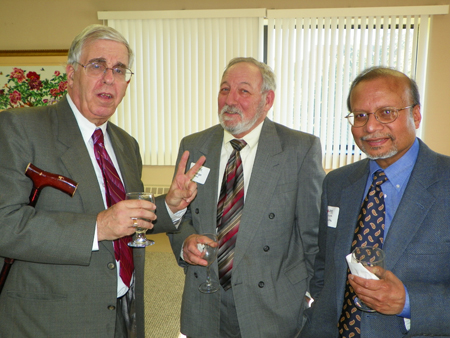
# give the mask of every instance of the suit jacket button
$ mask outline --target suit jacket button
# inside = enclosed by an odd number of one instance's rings
[[[263,249],[266,253],[267,252],[270,250],[270,247],[266,245],[266,247],[265,245]]]
[[[194,274],[195,279],[196,278],[198,278],[198,275],[196,271]]]
[[[275,218],[275,214],[274,213],[270,213],[269,215],[269,219],[274,219]]]
[[[258,284],[259,289],[260,288],[263,288],[265,286],[264,282],[260,281]]]
[[[107,264],[108,269],[112,270],[115,269],[115,264],[111,262],[109,264],[108,262],[108,266]]]
[[[111,305],[109,305],[108,308],[108,310],[112,310],[110,311],[115,310],[115,306]]]
[[[199,209],[197,207],[195,210],[195,214],[199,214]]]

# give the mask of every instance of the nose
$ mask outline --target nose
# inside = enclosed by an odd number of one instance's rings
[[[103,74],[103,79],[104,83],[109,84],[110,84],[114,83],[115,79],[114,75],[113,70],[112,68],[106,68],[104,73]]]
[[[376,119],[375,114],[369,114],[368,120],[365,126],[363,127],[368,131],[366,132],[371,133],[377,130],[379,130],[383,128],[383,124]]]
[[[237,93],[237,91],[230,89],[227,95],[225,100],[225,104],[231,106],[235,105],[237,101],[236,97]]]

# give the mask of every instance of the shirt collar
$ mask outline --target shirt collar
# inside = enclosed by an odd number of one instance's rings
[[[264,122],[265,121],[263,121],[250,132],[242,138],[241,139],[245,141],[247,143],[248,149],[252,149],[257,146]],[[224,135],[223,144],[225,145],[230,144],[229,142],[234,139],[237,139],[232,134],[225,130],[224,131]]]
[[[67,94],[67,99],[76,119],[84,141],[88,143],[92,136],[95,130],[98,128],[102,129],[103,134],[106,135],[107,123],[108,122],[106,122],[100,126],[97,126],[91,122],[83,115],[81,113],[76,106],[72,100],[69,94]]]
[[[378,170],[382,169],[384,171],[389,181],[394,187],[399,188],[403,186],[406,181],[409,177],[412,171],[417,159],[419,150],[419,143],[417,137],[409,150],[398,160],[385,169],[383,169],[380,167],[375,160],[370,160],[370,165],[371,181],[373,178],[373,174]]]

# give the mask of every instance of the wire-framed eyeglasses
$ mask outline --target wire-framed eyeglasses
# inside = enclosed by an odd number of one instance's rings
[[[409,109],[415,107],[415,105],[411,105],[403,108],[387,107],[379,108],[373,113],[364,112],[364,111],[351,112],[345,117],[348,121],[353,127],[362,127],[366,125],[370,114],[373,114],[378,122],[385,124],[391,123],[395,121],[398,117],[398,112],[404,110]]]
[[[116,81],[121,81],[126,82],[130,81],[131,78],[134,73],[129,69],[123,66],[117,66],[110,68],[108,68],[104,62],[93,61],[84,65],[80,63],[76,61],[76,63],[83,67],[87,76],[94,78],[99,78],[104,76],[109,69],[110,69]]]

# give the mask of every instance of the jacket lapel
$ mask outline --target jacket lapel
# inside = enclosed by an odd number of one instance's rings
[[[79,128],[74,128],[77,122],[69,105],[65,97],[58,103],[57,126],[58,133],[57,138],[62,145],[61,160],[68,173],[68,177],[78,182],[82,182],[78,187],[77,191],[74,197],[78,195],[83,206],[83,210],[87,213],[96,214],[105,209],[103,199],[97,178],[88,152]],[[104,241],[105,247],[114,254],[113,243]]]
[[[210,169],[210,171],[205,184],[197,184],[198,194],[197,193],[198,205],[203,209],[205,209],[205,217],[200,221],[201,228],[197,230],[201,233],[216,233],[217,215],[218,186],[222,181],[219,165],[224,132],[222,127],[220,125],[213,127],[215,129],[210,133],[204,133],[205,137],[199,139],[199,146],[198,148],[200,153],[199,157],[203,154],[206,158],[204,166]],[[198,158],[193,158],[189,161],[194,162],[198,160]],[[188,162],[188,167],[191,165]]]
[[[264,214],[272,198],[280,176],[282,168],[280,164],[285,161],[285,155],[282,150],[281,143],[273,122],[266,118],[263,125],[256,155],[248,188],[247,196],[245,200],[245,205],[241,219],[237,241],[234,261],[233,265],[237,266],[242,259],[253,238],[257,232]]]
[[[435,154],[424,144],[420,141],[420,148],[418,157],[404,194],[390,227],[385,241],[384,248],[386,255],[386,269],[390,270],[394,269],[396,264],[421,226],[429,210],[436,201],[435,197],[428,192],[427,188],[436,182],[437,158]]]

